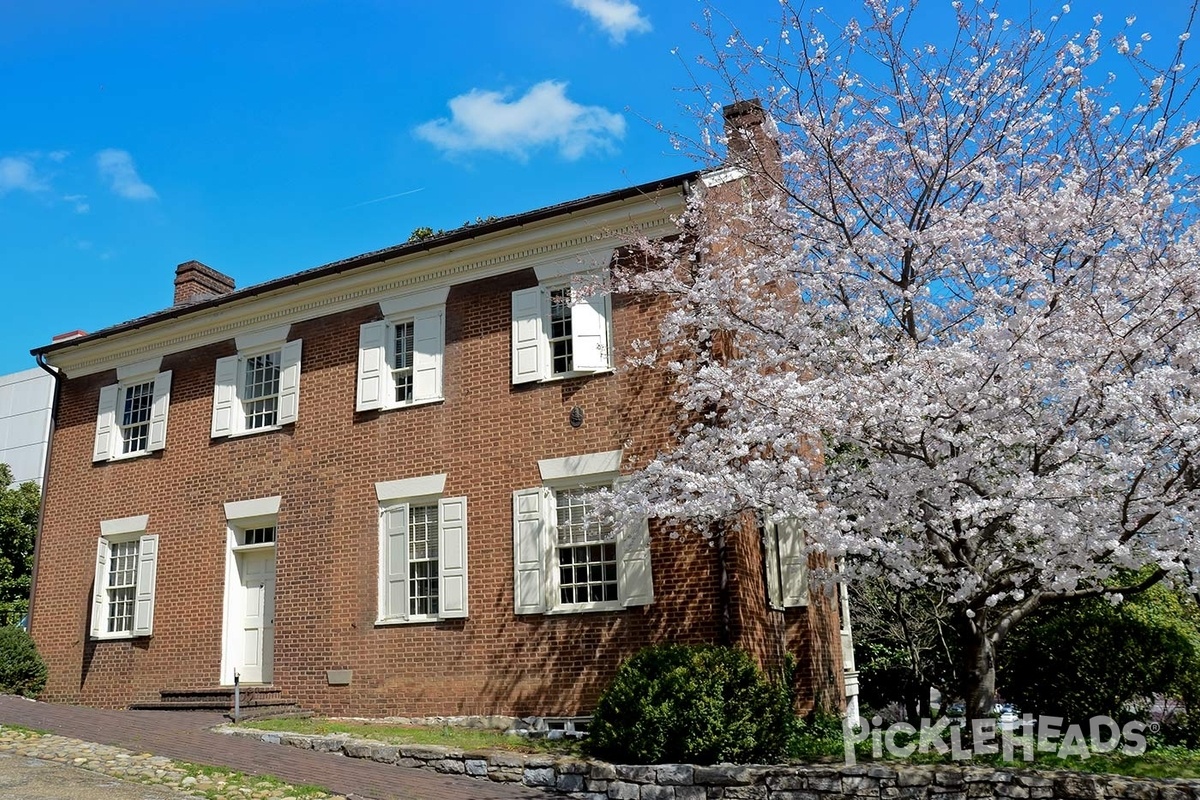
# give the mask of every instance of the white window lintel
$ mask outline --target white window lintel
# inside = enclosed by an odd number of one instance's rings
[[[143,533],[147,530],[149,515],[145,514],[115,519],[105,520],[100,521],[101,534],[104,538],[139,533]]]
[[[567,260],[562,260],[534,265],[534,271],[540,283],[552,282],[582,273],[607,271],[611,263],[614,252],[609,248],[603,250],[588,252]]]
[[[410,478],[376,483],[375,487],[378,501],[382,503],[396,500],[439,495],[443,494],[447,473],[442,473]]]
[[[260,348],[265,348],[271,345],[281,345],[287,341],[291,325],[285,325],[241,334],[235,337],[236,346],[240,355],[248,355],[247,351],[251,351]]]
[[[389,298],[379,301],[380,309],[385,317],[394,317],[420,309],[445,305],[449,290],[449,286],[419,292],[406,294]]]
[[[246,500],[228,502],[224,503],[224,507],[227,521],[232,521],[274,516],[278,514],[281,496],[273,496]]]
[[[538,460],[538,466],[543,482],[561,481],[576,478],[595,478],[616,477],[619,473],[623,450],[619,449],[611,451],[578,455],[561,458]]]
[[[130,383],[136,378],[153,379],[160,370],[161,366],[162,356],[157,357],[134,363],[117,366],[117,373],[118,381],[123,384]]]

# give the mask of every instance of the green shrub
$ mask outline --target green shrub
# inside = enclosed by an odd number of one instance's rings
[[[612,761],[628,763],[777,763],[786,757],[795,722],[792,693],[787,679],[777,684],[767,680],[751,657],[739,649],[714,646],[667,645],[648,647],[623,663],[597,706],[585,745],[588,752]]]
[[[826,712],[814,711],[804,719],[798,721],[794,728],[790,743],[790,755],[794,758],[805,761],[815,761],[844,755],[845,737],[842,718],[835,714]]]
[[[16,626],[0,627],[0,693],[22,695],[32,697],[36,695],[44,688],[47,678],[47,667],[37,651],[33,641],[27,632]]]

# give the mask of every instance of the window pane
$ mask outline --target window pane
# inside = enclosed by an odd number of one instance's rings
[[[139,541],[133,540],[110,544],[109,559],[106,590],[108,604],[107,613],[107,631],[111,633],[126,632],[132,630],[136,589],[136,577]]]
[[[413,616],[437,616],[438,609],[438,505],[410,506],[408,538],[409,582],[409,614]]]
[[[149,422],[152,410],[154,382],[150,381],[125,388],[120,423],[120,432],[122,443],[122,453],[132,453],[148,450]]]
[[[252,430],[277,425],[280,366],[280,351],[270,353],[246,358],[243,391],[243,405],[245,413],[246,430]]]
[[[276,541],[276,530],[274,526],[268,527],[264,527],[248,529],[244,532],[244,544],[249,545],[271,543]]]
[[[550,340],[552,374],[558,375],[571,372],[573,368],[571,312],[571,291],[569,287],[550,290]]]
[[[559,559],[560,601],[565,604],[597,602],[609,602],[617,600],[616,542],[600,545],[588,546],[561,546],[557,548]]]
[[[413,395],[414,323],[410,322],[395,324],[393,377],[395,385],[397,403],[407,403],[412,401]]]

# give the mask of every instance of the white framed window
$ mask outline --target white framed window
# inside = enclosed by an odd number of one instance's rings
[[[616,531],[596,519],[591,505],[594,490],[611,487],[619,477],[621,450],[539,461],[544,486],[518,490],[513,493],[514,571],[514,609],[517,614],[565,613],[616,610],[653,603],[648,525],[647,521]]]
[[[379,581],[376,625],[425,622],[467,617],[467,501],[465,497],[440,497],[446,476],[442,474],[375,484],[379,506]]]
[[[118,369],[118,383],[103,387],[100,392],[93,456],[93,462],[114,460],[141,456],[165,448],[167,421],[170,402],[171,371],[159,372],[160,358]]]
[[[797,520],[788,518],[777,522],[764,515],[760,524],[763,549],[768,605],[777,611],[786,608],[807,606],[809,601],[807,560],[803,530]]]
[[[611,341],[611,297],[604,293],[585,293],[571,283],[557,280],[512,293],[512,382],[516,384],[557,379],[612,370]]]
[[[98,639],[132,638],[152,635],[158,544],[158,536],[147,534],[148,515],[103,521],[97,547],[90,632],[92,637]]]
[[[216,365],[211,436],[215,438],[240,435],[276,429],[297,422],[302,341],[286,341],[287,326],[237,338],[239,354],[218,359]]]
[[[380,301],[380,307],[385,319],[362,324],[360,330],[356,406],[357,411],[393,409],[441,401],[443,397],[442,381],[445,335],[445,302],[449,291],[447,287]]]

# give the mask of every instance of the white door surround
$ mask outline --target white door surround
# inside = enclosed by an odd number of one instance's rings
[[[221,685],[233,685],[236,672],[241,684],[271,684],[273,677],[275,574],[275,547],[273,542],[247,545],[240,544],[242,531],[230,527],[228,538],[222,650]]]

